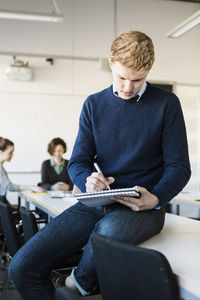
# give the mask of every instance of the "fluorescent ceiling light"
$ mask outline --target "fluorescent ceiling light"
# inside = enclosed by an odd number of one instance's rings
[[[0,18],[7,19],[25,20],[36,21],[56,22],[61,22],[64,20],[64,16],[60,14],[53,14],[55,13],[49,14],[32,13],[28,12],[12,11],[8,11],[4,10],[5,11],[0,11]]]
[[[190,17],[183,22],[175,28],[168,33],[167,32],[167,37],[174,38],[176,38],[180,36],[193,28],[199,24],[200,24],[200,10],[199,10]]]
[[[10,11],[8,10],[0,11],[0,18],[6,19],[25,20],[35,21],[54,22],[62,22],[64,19],[64,15],[60,14],[60,11],[57,4],[56,0],[52,0],[55,11],[50,14],[44,13],[38,13],[19,11]]]

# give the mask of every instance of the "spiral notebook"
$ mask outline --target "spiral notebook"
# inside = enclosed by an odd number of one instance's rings
[[[105,190],[97,192],[86,193],[76,194],[75,196],[77,200],[86,205],[92,207],[106,205],[116,203],[115,201],[110,199],[111,197],[118,196],[129,196],[133,197],[138,198],[140,197],[140,193],[134,189],[132,188],[123,188],[121,189],[117,189]]]

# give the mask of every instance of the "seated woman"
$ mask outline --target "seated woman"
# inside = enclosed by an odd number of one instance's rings
[[[50,155],[51,155],[51,159],[47,160],[42,163],[41,176],[41,184],[40,184],[44,189],[49,190],[64,191],[68,191],[72,190],[73,186],[67,171],[68,160],[64,159],[63,156],[67,149],[66,143],[60,138],[53,138],[48,145],[48,149],[47,150]]]
[[[36,192],[40,192],[44,191],[43,188],[37,186],[27,185],[18,185],[14,184],[11,182],[3,165],[6,162],[10,162],[12,158],[14,151],[14,143],[8,139],[6,138],[0,137],[0,201],[7,202],[10,207],[14,217],[15,222],[18,224],[21,218],[19,213],[19,209],[17,205],[13,205],[6,199],[6,195],[7,191],[15,192],[27,190],[32,190]],[[0,249],[2,248],[4,237],[2,234],[0,237]],[[3,252],[3,257],[5,260],[6,256],[6,249],[4,254]],[[2,232],[1,223],[0,225],[0,232]]]
[[[12,158],[14,151],[14,143],[8,139],[6,138],[0,137],[0,196],[1,200],[5,201],[9,203],[7,199],[6,201],[5,198],[7,191],[13,191],[11,192],[29,190],[33,190],[36,192],[42,192],[43,188],[37,186],[27,185],[17,185],[12,183],[8,177],[7,173],[3,166],[4,162],[10,162]]]

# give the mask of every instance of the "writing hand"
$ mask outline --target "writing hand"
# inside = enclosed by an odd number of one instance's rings
[[[94,172],[88,177],[87,176],[86,183],[86,192],[94,192],[103,190],[107,189],[107,185],[109,185],[113,183],[114,182],[114,178],[112,177],[104,177],[104,175],[102,173]]]

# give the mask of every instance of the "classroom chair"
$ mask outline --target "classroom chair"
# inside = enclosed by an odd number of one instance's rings
[[[0,201],[0,217],[2,229],[5,241],[6,246],[10,259],[13,257],[20,247],[24,244],[24,240],[23,235],[20,234],[21,230],[21,226],[20,223],[17,223],[11,207],[10,207],[8,203]],[[10,283],[8,274],[7,265],[4,269],[6,273],[5,278],[3,284],[2,299],[6,296],[6,292]]]
[[[23,245],[24,241],[23,236],[21,236],[19,235],[20,225],[18,222],[16,225],[14,214],[13,216],[12,210],[8,204],[6,203],[0,202],[0,216],[2,229],[4,236],[6,240],[6,246],[10,256],[13,257],[14,255],[21,246]]]
[[[38,232],[38,224],[46,224],[47,222],[46,218],[36,218],[32,211],[26,209],[25,207],[21,206],[19,210],[22,221],[23,230],[24,234],[24,239],[26,243],[34,234]]]
[[[176,300],[180,299],[178,285],[169,263],[163,254],[157,251],[134,246],[130,244],[95,234],[93,234],[92,239],[94,254],[100,289],[103,300],[147,300],[151,299],[158,300]]]

